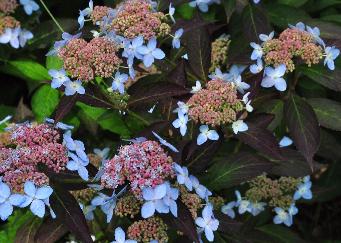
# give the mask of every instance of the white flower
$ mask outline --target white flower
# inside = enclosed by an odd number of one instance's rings
[[[289,137],[285,136],[280,140],[279,145],[281,147],[285,147],[290,146],[293,142]]]
[[[208,241],[212,242],[214,239],[214,235],[215,234],[212,232],[217,230],[219,225],[219,221],[218,220],[214,218],[213,212],[213,208],[211,204],[207,204],[204,208],[202,212],[202,217],[198,217],[195,221],[196,225],[203,229],[205,233],[205,235]]]
[[[181,112],[178,112],[178,117],[177,119],[173,121],[172,125],[176,128],[180,128],[180,132],[182,136],[186,136],[185,135],[187,131],[188,115],[185,114]]]
[[[169,208],[164,203],[162,199],[166,196],[167,191],[167,187],[166,184],[162,184],[157,186],[153,189],[154,188],[148,187],[144,188],[142,192],[143,198],[146,202],[143,205],[141,209],[141,214],[143,218],[148,218],[154,215],[155,211],[156,211],[160,213],[167,213],[169,212]]]
[[[252,64],[250,67],[250,69],[251,73],[256,74],[260,73],[263,69],[264,68],[263,65],[262,59],[258,58],[260,59],[257,59],[257,64]]]
[[[248,99],[248,97],[250,94],[250,92],[246,93],[243,97],[243,99],[242,99],[245,105],[246,105],[246,109],[248,112],[252,112],[253,111],[253,107],[251,105],[251,100]]]
[[[194,94],[200,91],[202,88],[200,81],[198,81],[197,79],[196,84],[197,85],[193,86],[192,87],[191,93]]]
[[[251,60],[256,60],[262,57],[263,55],[263,51],[261,46],[260,45],[253,42],[251,43],[250,44],[250,45],[253,49],[254,47],[254,49],[251,55]]]
[[[216,79],[222,80],[224,81],[228,81],[228,79],[229,75],[226,73],[222,73],[222,72],[219,68],[215,68],[215,72],[213,72],[213,73],[209,75],[209,78],[213,80]]]
[[[185,103],[181,101],[179,101],[177,102],[178,108],[177,108],[172,112],[177,113],[179,113],[180,112],[184,114],[187,114],[189,110],[189,106]]]
[[[239,133],[237,132],[244,132],[248,130],[248,127],[246,123],[245,124],[243,120],[238,120],[234,122],[233,121],[232,128],[234,133],[237,134]]]
[[[191,191],[193,190],[193,187],[192,182],[189,177],[188,170],[186,167],[181,167],[179,164],[175,163],[174,162],[173,166],[177,176],[177,182],[181,185],[185,185],[188,190]]]
[[[268,35],[264,34],[260,34],[259,37],[260,40],[264,42],[268,41],[272,39],[273,39],[274,35],[274,31],[273,31]]]
[[[200,131],[200,133],[197,139],[197,145],[201,145],[205,143],[208,140],[213,140],[215,141],[219,139],[219,134],[214,130],[209,130],[209,127],[206,125],[201,125],[199,129]]]
[[[261,83],[261,86],[267,88],[274,86],[275,86],[276,89],[280,91],[285,91],[287,87],[286,81],[282,78],[284,75],[286,71],[286,66],[283,64],[282,64],[275,68],[270,67],[266,67],[265,70],[265,76]]]

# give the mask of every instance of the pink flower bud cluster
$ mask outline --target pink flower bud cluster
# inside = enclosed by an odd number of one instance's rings
[[[91,19],[93,22],[93,24],[97,24],[98,22],[102,21],[103,18],[108,15],[111,8],[106,6],[95,6],[91,14]]]
[[[10,16],[1,16],[0,19],[0,34],[3,34],[6,28],[10,28],[13,29],[17,27],[20,27],[20,22],[15,19],[14,17]]]
[[[127,180],[130,184],[131,190],[137,197],[141,197],[141,192],[144,187],[154,187],[163,183],[165,179],[175,176],[172,167],[172,159],[166,153],[159,143],[154,141],[146,141],[144,142],[131,144],[121,147],[118,154],[112,159],[106,163],[104,174],[101,179],[103,186],[114,189],[119,185],[121,185]]]
[[[157,217],[152,217],[145,220],[140,220],[135,222],[130,226],[129,227],[127,232],[128,234],[129,239],[131,239],[135,240],[139,242],[148,243],[152,241],[152,240],[156,240],[160,243],[164,243],[168,242],[168,238],[167,231],[168,228],[161,218]]]
[[[2,14],[7,14],[14,13],[15,10],[18,6],[17,0],[0,0],[0,12],[4,13]]]
[[[297,29],[292,29],[288,28],[281,33],[278,39],[274,39],[266,41],[263,45],[264,58],[266,65],[272,65],[277,66],[281,64],[285,64],[288,71],[293,71],[295,68],[294,59],[299,58],[310,67],[313,64],[317,64],[323,57],[323,50],[321,46],[315,44],[314,39],[312,35],[306,31]]]
[[[214,127],[225,124],[232,123],[237,119],[237,113],[243,110],[244,108],[242,101],[237,97],[237,93],[236,86],[232,83],[216,79],[208,82],[206,88],[201,90],[196,93],[188,100],[187,104],[189,107],[189,111],[188,113],[190,118],[197,123],[210,125]]]
[[[38,186],[44,185],[48,184],[48,177],[43,173],[39,172],[38,168],[38,164],[42,164],[57,173],[65,169],[65,167],[68,161],[67,149],[61,142],[60,136],[57,130],[46,124],[22,124],[22,125],[13,125],[10,130],[11,138],[11,146],[0,148],[0,175],[3,176],[3,181],[9,185],[13,191],[22,192],[24,183],[28,180],[33,181]]]
[[[164,14],[160,12],[155,12],[152,7],[150,1],[146,0],[128,0],[123,3],[123,5],[118,7],[118,12],[111,25],[111,30],[114,30],[117,34],[121,35],[126,38],[132,39],[138,36],[143,36],[146,41],[154,37],[156,37],[160,34],[165,35],[164,31],[165,27],[162,22],[164,18]],[[161,26],[163,30],[160,30]]]
[[[118,68],[122,61],[117,55],[118,48],[117,44],[104,37],[97,37],[88,42],[84,41],[86,40],[80,38],[71,40],[66,46],[59,51],[58,56],[63,59],[64,63],[64,67],[67,72],[70,73],[71,77],[76,78],[82,81],[88,81],[93,80],[96,76],[100,77],[107,78],[111,77]]]

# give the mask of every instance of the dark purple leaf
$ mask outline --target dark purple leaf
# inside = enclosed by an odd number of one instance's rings
[[[273,134],[273,133],[263,127],[259,127],[253,124],[248,122],[248,130],[245,132],[241,132],[236,135],[236,136],[239,140],[253,148],[258,151],[266,155],[279,159],[283,158],[280,152],[278,142],[276,138]]]
[[[185,60],[181,60],[178,64],[175,69],[174,69],[167,75],[167,79],[172,83],[174,83],[180,86],[185,87],[186,87],[187,81],[187,79],[185,67]]]
[[[15,240],[14,238],[14,243],[25,243],[23,242],[31,243],[35,243],[34,238],[40,225],[42,222],[42,220],[36,217],[30,220],[22,226],[20,228],[16,233]]]
[[[35,236],[35,242],[38,243],[53,243],[58,242],[67,232],[68,234],[68,229],[57,219],[53,219],[49,217],[44,220],[44,221],[40,226]]]
[[[313,170],[313,158],[318,149],[320,141],[320,130],[318,124],[317,118],[311,106],[305,101],[301,98],[295,95],[291,95],[286,102],[284,108],[285,119],[289,129],[290,136],[293,140],[296,146],[306,159],[310,166]]]
[[[177,201],[178,209],[178,217],[168,216],[164,216],[163,219],[170,225],[180,231],[189,239],[193,242],[199,243],[199,240],[197,232],[194,221],[192,217],[192,215],[187,207],[180,201],[178,203]]]
[[[131,107],[135,107],[139,105],[144,104],[148,102],[154,102],[160,100],[165,99],[176,96],[180,96],[189,93],[187,89],[176,84],[169,83],[165,83],[161,82],[162,83],[158,83],[151,85],[153,86],[147,86],[143,87],[139,90],[131,94],[130,101],[128,102],[128,106]]]
[[[221,159],[217,161],[209,168],[207,174],[200,180],[212,190],[219,190],[232,187],[262,174],[262,173],[271,171],[273,164],[265,158],[260,156],[256,154],[244,152],[239,152],[241,153],[234,154],[230,156],[225,159]]]
[[[102,100],[94,96],[93,96],[86,94],[78,97],[78,100],[88,105],[96,107],[105,108],[112,108],[113,106],[108,102],[104,100]]]
[[[56,123],[62,120],[71,110],[75,104],[78,100],[78,94],[71,96],[62,96],[56,110],[54,118],[55,122]]]
[[[89,229],[86,220],[82,211],[76,199],[66,190],[57,184],[52,184],[54,191],[50,199],[51,206],[56,214],[57,218],[75,235],[77,239],[85,243],[91,243],[93,242],[91,238]]]
[[[243,225],[243,223],[234,219],[232,219],[228,216],[224,214],[219,211],[215,211],[214,213],[215,217],[219,220],[219,226],[218,231],[229,234],[235,234],[235,233],[240,231]]]
[[[184,33],[183,40],[184,45],[187,47],[187,52],[189,59],[189,64],[194,74],[202,80],[207,81],[208,74],[211,63],[211,42],[207,26],[203,26],[194,28],[190,31]],[[191,20],[191,26],[196,26],[203,21],[200,16],[197,16]]]
[[[249,119],[248,117],[248,121],[255,125],[256,126],[262,128],[267,128],[271,123],[274,119],[276,117],[272,114],[268,114],[262,113],[261,114],[257,114],[255,115],[251,118]]]

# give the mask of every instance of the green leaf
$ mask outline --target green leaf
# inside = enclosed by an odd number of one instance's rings
[[[336,15],[332,14],[334,15],[329,15],[321,17],[321,20],[332,22],[334,22],[340,24],[341,24],[341,14],[334,14]]]
[[[270,225],[266,225],[256,228],[259,230],[273,237],[274,241],[274,242],[285,243],[293,243],[293,242],[297,243],[304,242],[296,233],[289,228],[283,226],[272,224],[268,224]]]
[[[30,60],[18,60],[16,61],[10,61],[5,65],[0,67],[0,71],[4,73],[18,77],[26,81],[29,87],[30,92],[34,90],[34,89],[38,87],[41,81],[46,81],[51,79],[46,68],[37,62]]]
[[[300,66],[297,70],[316,82],[330,89],[337,91],[341,91],[341,70],[337,68],[333,71],[329,71],[324,67],[316,65],[312,67]]]
[[[300,7],[309,1],[307,0],[278,0],[278,3],[291,6],[294,7]]]
[[[22,213],[24,212],[20,210],[15,210],[13,214],[9,218],[6,224],[1,227],[0,232],[0,242],[14,242],[18,229],[23,225],[29,220],[33,218],[33,216],[31,212]]]
[[[31,101],[32,110],[38,122],[42,122],[45,118],[50,117],[57,106],[59,101],[59,92],[55,89],[51,88],[50,85],[44,85],[38,89],[34,94]]]
[[[341,103],[332,100],[321,98],[312,98],[314,99],[309,99],[308,102],[313,108],[317,116],[319,123],[323,126],[330,129],[338,131],[341,131]]]
[[[119,114],[116,112],[111,110],[107,110],[103,108],[100,108],[89,106],[85,104],[78,102],[77,105],[85,115],[86,115],[90,118],[98,123],[100,127],[104,129],[120,135],[123,137],[128,137],[130,136],[130,132],[126,125]]]
[[[176,11],[175,16],[179,16],[184,19],[186,19],[188,20],[192,18],[194,14],[195,8],[190,7],[188,3],[185,3],[181,5],[177,7],[176,6]]]
[[[210,189],[214,190],[218,190],[232,187],[246,181],[251,179],[265,172],[269,171],[272,167],[271,163],[265,159],[255,154],[249,153],[239,153],[231,156],[225,159],[215,162],[213,166],[209,168],[207,174],[202,179],[205,185],[207,185]]]
[[[63,61],[57,56],[47,56],[46,61],[46,67],[48,70],[53,69],[59,70],[60,69],[63,67]]]

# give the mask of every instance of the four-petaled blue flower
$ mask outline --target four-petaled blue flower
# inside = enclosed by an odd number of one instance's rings
[[[137,241],[133,240],[126,240],[126,238],[125,233],[121,227],[119,227],[115,229],[115,241],[110,242],[113,243],[137,243]]]
[[[69,152],[68,156],[73,160],[68,161],[67,165],[66,166],[68,170],[73,171],[77,171],[79,175],[83,180],[88,181],[89,179],[88,171],[87,171],[86,167],[89,163],[88,161],[86,162],[79,158],[74,154],[70,152]]]
[[[234,206],[238,207],[238,213],[240,214],[244,214],[246,212],[251,212],[250,203],[251,205],[250,201],[242,199],[241,195],[239,191],[235,191],[235,193],[237,198],[236,205]]]
[[[8,185],[0,180],[0,216],[1,220],[5,221],[13,212],[13,206],[16,206],[21,207],[21,206],[25,201],[25,197],[19,194],[12,194]]]
[[[43,218],[45,214],[45,209],[46,203],[49,198],[53,192],[53,189],[49,186],[36,187],[34,183],[30,181],[26,181],[24,185],[25,199],[24,203],[19,206],[24,207],[28,207],[26,206],[30,205],[30,209],[32,213],[41,218]]]
[[[167,188],[166,184],[162,184],[155,187],[156,188],[147,187],[142,190],[142,194],[143,198],[146,202],[143,205],[141,209],[141,214],[143,218],[148,218],[154,215],[155,211],[159,212],[160,213],[168,213],[169,209],[165,204],[162,199],[166,196],[167,190]]]
[[[108,224],[111,220],[112,219],[114,210],[116,206],[117,199],[125,190],[125,188],[124,188],[117,194],[116,195],[114,191],[112,195],[113,196],[108,196],[102,193],[99,193],[96,197],[92,199],[91,204],[91,205],[96,206],[100,206],[101,210],[107,215],[107,222]]]
[[[9,43],[12,47],[16,49],[19,48],[20,45],[19,40],[19,36],[21,29],[18,27],[13,29],[11,28],[6,28],[2,34],[0,36],[0,43],[5,44]]]
[[[20,0],[20,4],[23,5],[25,13],[28,15],[30,15],[35,11],[39,10],[39,5],[33,0]]]
[[[199,181],[195,176],[191,175],[189,177],[190,181],[191,179],[192,186],[198,196],[202,199],[207,200],[209,196],[213,195],[212,194],[205,186],[201,185]]]
[[[80,204],[80,208],[81,208],[86,219],[86,220],[90,221],[94,220],[94,211],[96,208],[96,206],[90,205],[86,206],[82,204]]]
[[[89,162],[89,160],[85,152],[85,147],[83,142],[79,140],[73,140],[71,136],[71,132],[69,131],[63,134],[63,141],[66,146],[70,151],[74,151],[80,158],[81,159],[86,162]]]
[[[214,235],[213,231],[215,231],[217,230],[219,225],[219,221],[216,219],[215,218],[213,214],[213,207],[211,204],[207,204],[204,208],[202,212],[202,217],[198,217],[195,221],[196,225],[204,230],[207,240],[211,242],[214,240]]]
[[[211,0],[193,0],[195,1],[191,1],[189,4],[189,6],[194,7],[198,6],[197,7],[201,10],[199,11],[206,12],[208,11],[208,5],[210,1]]]
[[[261,46],[260,45],[253,42],[249,44],[251,45],[250,46],[254,49],[251,55],[251,60],[256,60],[262,57],[263,55],[263,51]]]
[[[182,36],[184,31],[183,28],[181,28],[177,30],[174,35],[172,42],[172,47],[178,49],[179,49],[181,44],[180,39]]]
[[[209,125],[202,125],[199,127],[200,133],[197,138],[197,145],[201,145],[205,143],[207,140],[211,140],[216,141],[219,139],[219,134],[214,130],[210,130],[208,126]]]
[[[26,45],[27,41],[33,38],[33,36],[32,32],[28,31],[29,30],[22,29],[19,34],[19,43],[21,47],[24,47]]]
[[[214,72],[208,76],[209,78],[213,80],[218,79],[224,81],[229,81],[229,75],[226,73],[224,73],[220,70],[222,69],[216,68],[215,67],[215,72]]]
[[[251,73],[256,74],[260,73],[263,69],[264,68],[263,66],[263,62],[261,58],[259,58],[258,60],[257,58],[257,62],[256,64],[252,64],[250,67],[250,69]]]
[[[276,89],[280,91],[285,91],[287,87],[286,81],[283,78],[284,75],[286,71],[286,66],[283,64],[282,64],[275,68],[270,67],[266,67],[265,70],[265,76],[262,81],[261,84],[262,87],[269,88],[275,86]]]
[[[236,203],[237,202],[233,201],[225,205],[221,208],[221,212],[227,215],[231,218],[234,219],[235,217],[235,213],[233,209],[236,205]]]
[[[250,209],[250,213],[254,216],[256,216],[263,211],[264,211],[264,207],[266,206],[266,203],[262,202],[254,202],[256,203],[250,202],[249,209]]]
[[[119,72],[116,72],[114,79],[113,77],[112,87],[111,85],[112,90],[117,90],[120,94],[124,94],[124,84],[128,79],[129,78],[127,74],[122,74],[118,71]]]
[[[340,50],[334,47],[334,46],[332,47],[326,47],[325,50],[325,54],[326,56],[324,61],[324,65],[327,65],[330,70],[334,70],[335,68],[334,60],[340,55]]]
[[[164,183],[166,184],[167,190],[166,194],[163,199],[163,203],[168,207],[170,211],[173,215],[173,216],[177,217],[177,207],[176,200],[178,199],[179,195],[179,190],[176,188],[172,188],[169,183],[169,182]]]
[[[175,163],[174,162],[173,166],[177,176],[177,182],[181,185],[185,185],[188,190],[191,191],[193,190],[192,182],[189,177],[188,170],[186,167],[181,167],[179,164]]]
[[[268,35],[264,34],[260,34],[259,37],[260,40],[264,42],[268,41],[272,39],[273,39],[275,32],[273,31]]]
[[[244,132],[248,130],[248,125],[242,120],[238,120],[232,123],[232,128],[234,133],[237,134],[240,132]]]
[[[137,48],[137,52],[143,56],[143,62],[146,68],[150,67],[153,64],[155,59],[161,60],[162,59],[165,57],[165,54],[161,49],[157,48],[157,42],[155,38],[151,38],[146,46],[144,45]]]
[[[70,81],[70,79],[67,75],[66,71],[64,69],[58,70],[51,69],[48,73],[52,77],[51,86],[53,88],[58,88],[62,86],[65,82]]]
[[[75,80],[77,81],[67,81],[64,83],[65,89],[65,94],[66,96],[70,96],[76,94],[76,93],[81,94],[85,94],[85,90],[83,86],[82,87],[82,82],[79,80]]]
[[[187,131],[187,125],[189,118],[188,120],[188,115],[185,114],[181,112],[178,112],[178,117],[177,119],[173,121],[172,125],[176,128],[179,129],[180,127],[180,132],[182,136],[186,136],[185,135]]]
[[[307,31],[311,34],[315,41],[316,42],[322,46],[326,46],[325,45],[324,41],[320,38],[320,31],[318,27],[311,28],[310,26],[306,26]]]
[[[280,224],[284,223],[286,226],[290,227],[292,225],[292,221],[289,214],[284,209],[277,207],[274,210],[276,213],[277,214],[273,219],[274,224]]]
[[[308,175],[306,178],[305,176],[303,183],[299,184],[297,190],[294,195],[294,200],[299,200],[301,198],[309,200],[312,199],[312,195],[311,188],[312,184]]]

